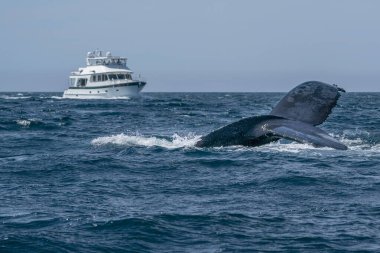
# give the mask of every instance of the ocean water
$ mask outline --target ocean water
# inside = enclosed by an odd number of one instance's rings
[[[194,144],[202,135],[241,118],[268,113],[284,93],[143,93],[141,98],[112,100],[63,100],[60,93],[0,93],[0,252],[273,252],[380,252],[380,93],[344,93],[329,118],[321,127],[350,148],[346,151],[339,151],[328,148],[315,148],[309,145],[282,141],[259,147],[194,148]]]

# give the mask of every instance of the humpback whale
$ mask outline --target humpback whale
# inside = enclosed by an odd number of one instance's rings
[[[235,145],[254,146],[260,146],[283,138],[295,141],[301,143],[307,143],[317,147],[329,147],[340,150],[347,150],[346,146],[332,137],[324,131],[316,126],[322,124],[327,118],[337,103],[340,96],[340,92],[346,92],[336,85],[332,85],[317,81],[308,81],[297,86],[281,99],[278,103],[268,115],[256,116],[245,118],[216,130],[207,135],[203,136],[196,144],[197,147],[215,147]]]

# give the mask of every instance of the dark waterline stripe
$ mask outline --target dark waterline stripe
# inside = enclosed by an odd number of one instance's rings
[[[111,85],[102,86],[92,87],[70,87],[67,89],[91,89],[108,88],[120,87],[129,86],[145,86],[146,84],[146,82],[129,82],[131,83],[126,83]]]

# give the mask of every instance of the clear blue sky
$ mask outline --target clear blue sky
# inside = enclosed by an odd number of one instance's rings
[[[128,57],[129,67],[146,78],[148,82],[145,91],[285,91],[304,81],[317,80],[338,84],[350,91],[380,91],[380,1],[372,0],[226,0],[129,0],[118,0],[96,1],[75,0],[56,1],[52,0],[14,1],[0,2],[0,36],[1,40],[0,91],[63,91],[67,86],[67,80],[70,72],[84,65],[86,53],[97,48],[119,55]]]

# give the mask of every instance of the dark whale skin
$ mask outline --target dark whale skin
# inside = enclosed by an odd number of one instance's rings
[[[196,147],[208,147],[229,146],[233,145],[256,146],[263,145],[279,139],[279,137],[275,137],[272,133],[266,133],[259,128],[269,120],[274,119],[283,119],[280,117],[269,115],[265,115],[263,116],[256,116],[248,118],[245,118],[216,130],[207,135],[202,137],[201,140],[196,143]]]
[[[340,95],[339,91],[340,89],[336,86],[317,81],[309,81],[299,85],[287,93],[285,97],[281,99],[271,112],[270,115],[273,115],[303,122],[311,124],[315,126],[323,123],[336,105]]]

